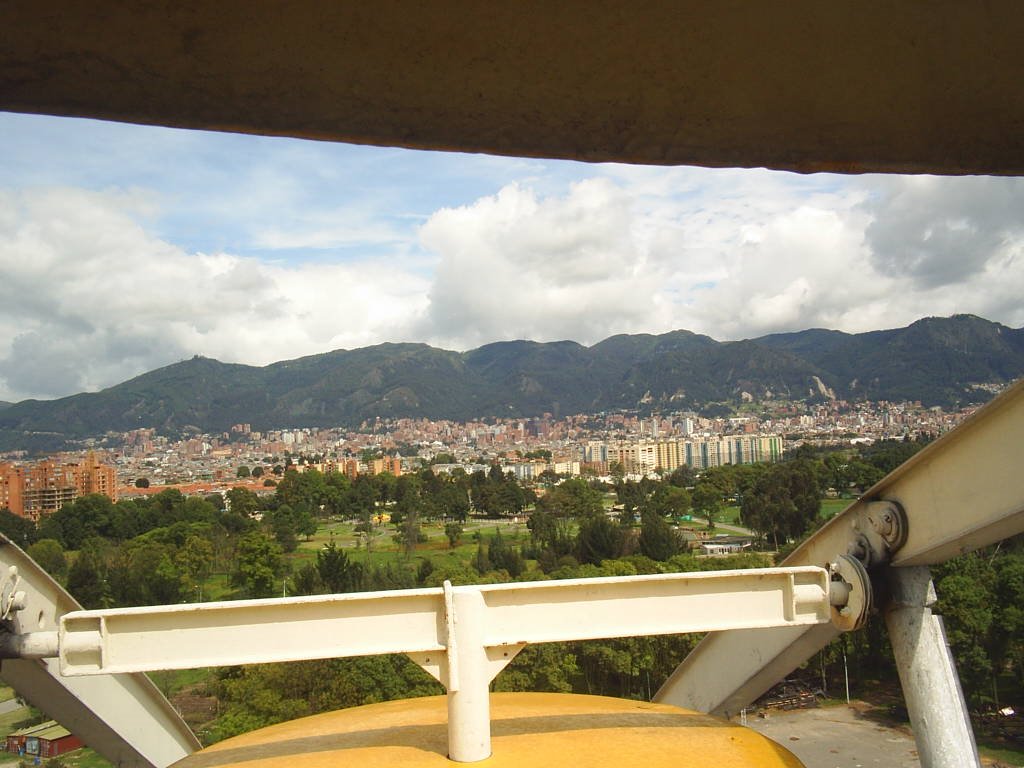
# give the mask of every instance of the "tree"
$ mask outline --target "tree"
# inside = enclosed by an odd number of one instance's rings
[[[494,537],[490,540],[487,550],[487,558],[494,569],[506,571],[513,579],[518,577],[523,571],[525,567],[522,557],[518,551],[507,543],[501,534],[500,529],[496,529]]]
[[[775,547],[799,537],[809,530],[817,520],[820,513],[821,495],[819,482],[813,461],[800,459],[770,466],[756,481],[741,503],[741,514],[743,522],[764,538],[770,537]]]
[[[577,558],[580,563],[590,563],[599,566],[602,560],[618,558],[622,555],[625,538],[622,528],[602,513],[586,515],[580,523],[577,538]]]
[[[682,551],[682,543],[678,534],[671,527],[660,514],[651,509],[643,511],[641,518],[641,530],[639,538],[640,553],[656,561],[663,562]]]
[[[236,561],[232,580],[235,585],[242,588],[253,597],[268,597],[276,593],[275,581],[282,571],[282,551],[280,546],[261,532],[255,531],[245,535],[239,540],[236,551]]]
[[[67,586],[68,590],[85,609],[93,609],[102,608],[107,602],[106,565],[100,551],[97,547],[87,545],[82,547],[69,570]]]
[[[296,516],[292,507],[286,504],[282,504],[276,510],[268,511],[263,518],[264,524],[268,526],[277,542],[285,553],[294,552],[298,546]]]
[[[645,504],[645,508],[655,512],[658,516],[675,519],[685,515],[691,506],[691,494],[684,488],[664,482],[659,484]]]
[[[252,475],[249,467],[245,465],[242,465],[238,467],[236,474],[238,478],[248,478]]]
[[[462,522],[466,520],[470,510],[469,498],[467,488],[455,481],[451,480],[444,483],[443,487],[438,500],[438,506],[442,516]]]
[[[145,489],[150,487],[150,482],[148,478],[144,477],[140,477],[136,479],[134,484],[136,488]]]
[[[453,549],[457,546],[463,532],[462,524],[458,522],[450,522],[445,525],[444,531],[449,543],[449,547]]]
[[[251,469],[251,476],[254,478],[259,478],[261,477],[266,473],[263,467],[259,465],[256,466]]]
[[[383,505],[394,499],[398,479],[390,472],[382,472],[372,476],[372,482],[376,492],[376,497]]]
[[[86,539],[97,537],[110,537],[111,533],[109,525],[114,508],[113,502],[106,496],[99,494],[88,494],[65,506],[48,517],[45,538],[56,538],[68,550],[79,550]]]
[[[688,465],[684,464],[671,472],[666,479],[669,484],[677,487],[686,488],[693,486],[696,481],[696,475],[694,469]]]
[[[226,504],[231,513],[244,517],[249,517],[259,510],[260,506],[260,501],[258,496],[252,491],[246,488],[236,487],[227,491],[226,496]]]
[[[111,591],[117,602],[123,605],[150,605],[178,603],[182,598],[182,573],[175,564],[173,547],[155,542],[137,538],[119,553],[118,567],[111,569],[109,576]]]
[[[176,562],[183,576],[190,584],[194,584],[201,590],[210,574],[212,567],[214,554],[212,544],[206,539],[196,535],[187,537],[176,557]]]
[[[477,550],[472,563],[474,568],[478,574],[483,575],[493,569],[482,540],[478,544]]]
[[[363,590],[364,572],[361,564],[352,562],[344,551],[339,549],[332,540],[318,552],[315,567],[319,578],[324,587],[331,593],[343,593]]]
[[[996,575],[989,558],[973,553],[949,561],[938,568],[935,586],[939,599],[937,607],[945,623],[948,641],[956,661],[957,671],[969,700],[976,706],[988,699],[993,670],[989,639],[996,616]]]
[[[567,555],[573,551],[574,546],[569,517],[556,513],[538,505],[527,521],[527,526],[531,533],[531,537],[535,546],[550,553],[554,559]]]
[[[297,571],[291,580],[291,593],[295,595],[313,595],[322,593],[324,588],[315,563],[306,563]]]
[[[576,654],[571,651],[574,644],[562,643],[547,643],[538,645],[528,645],[520,652],[505,671],[494,680],[495,691],[517,691],[574,692],[574,682],[579,675]]]
[[[699,481],[694,488],[692,495],[692,502],[694,510],[707,519],[709,528],[715,528],[715,518],[720,512],[722,508],[722,490],[717,486],[709,482]]]
[[[626,481],[615,484],[615,491],[618,502],[623,505],[624,519],[631,524],[635,518],[634,517],[636,510],[646,502],[646,497],[640,484],[633,481]]]
[[[20,547],[26,548],[37,538],[36,524],[29,518],[22,517],[13,513],[8,508],[0,509],[0,531]]]
[[[217,511],[224,511],[226,507],[224,496],[219,493],[212,493],[205,496],[205,500],[211,504]]]
[[[364,475],[358,475],[352,484],[348,497],[348,501],[351,513],[357,516],[364,513],[374,513],[376,509],[376,489],[371,478]],[[407,476],[403,475],[399,482]],[[396,485],[396,494],[398,493]]]
[[[59,542],[53,539],[42,539],[28,547],[27,554],[48,573],[58,579],[63,579],[68,571],[68,565],[64,549]]]
[[[404,554],[408,556],[413,552],[423,536],[422,536],[418,514],[414,513],[410,513],[404,517],[398,526],[398,530],[395,535],[395,539],[401,546]]]
[[[316,520],[307,506],[301,505],[294,510],[294,518],[296,534],[304,536],[308,542],[314,534],[315,536],[318,527]]]
[[[589,515],[603,513],[602,494],[580,479],[570,479],[552,489],[537,501],[537,509],[542,509],[560,516],[579,518]]]
[[[1024,679],[1024,554],[1013,552],[993,559],[996,577],[995,600],[996,613],[993,624],[990,644],[994,670],[1010,669],[1014,672],[1017,681]],[[994,675],[994,684],[998,686],[998,675]],[[998,687],[995,691],[998,706]]]

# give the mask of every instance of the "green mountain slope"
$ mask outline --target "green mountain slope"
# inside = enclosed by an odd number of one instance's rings
[[[838,390],[848,397],[895,400],[920,400],[926,405],[947,405],[955,402],[985,399],[988,395],[969,386],[973,384],[1010,381],[1024,374],[1024,329],[1014,329],[970,315],[958,315],[948,318],[925,318],[903,328],[852,335],[817,330],[771,336],[756,340],[759,344],[796,354],[832,375]]]
[[[556,415],[620,408],[700,408],[709,404],[770,396],[801,399],[835,393],[836,397],[923,401],[926,405],[968,402],[988,396],[972,384],[1009,381],[1024,374],[1024,332],[971,316],[923,319],[905,328],[854,334],[818,329],[725,343],[686,331],[614,336],[588,348],[571,341],[544,343],[517,341],[493,343],[462,354],[421,344],[383,344],[356,350],[339,350],[258,367],[223,363],[200,356],[155,370],[100,392],[76,395],[52,401],[25,401],[0,407],[0,448],[47,445],[68,439],[149,426],[170,433],[190,428],[216,433],[243,421],[260,430],[300,426],[354,426],[379,418],[406,416],[466,420],[478,417]]]

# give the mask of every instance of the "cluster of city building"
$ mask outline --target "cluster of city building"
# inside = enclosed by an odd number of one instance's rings
[[[809,406],[784,402],[769,410],[721,418],[706,418],[690,412],[646,416],[624,412],[521,419],[491,419],[462,423],[444,420],[414,419],[373,420],[357,429],[301,428],[260,432],[243,423],[217,435],[199,434],[175,440],[147,429],[108,435],[83,456],[67,455],[38,462],[8,461],[0,464],[0,507],[34,519],[85,493],[103,493],[113,498],[152,494],[172,485],[187,493],[223,492],[239,484],[267,493],[287,466],[340,472],[350,477],[387,472],[397,476],[430,465],[438,472],[485,470],[496,463],[522,481],[530,482],[546,472],[563,476],[624,474],[637,476],[689,466],[697,470],[727,464],[776,461],[785,449],[804,442],[842,444],[945,433],[975,409],[950,412],[914,403],[832,401]]]
[[[98,493],[107,496],[116,502],[118,495],[117,469],[102,462],[94,452],[90,451],[78,461],[58,461],[49,459],[31,463],[0,462],[0,509],[7,509],[17,515],[38,521],[41,516],[53,512],[82,495]]]

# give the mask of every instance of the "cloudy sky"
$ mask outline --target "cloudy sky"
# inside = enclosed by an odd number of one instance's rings
[[[460,351],[503,339],[598,341],[612,334],[690,329],[723,340],[815,327],[860,331],[904,325],[922,316],[969,312],[1018,328],[1024,321],[1024,179],[801,175],[765,171],[622,166],[414,151],[188,131],[0,113],[0,400],[55,397],[109,386],[144,371],[199,354],[227,361],[255,364],[387,341],[420,341]]]

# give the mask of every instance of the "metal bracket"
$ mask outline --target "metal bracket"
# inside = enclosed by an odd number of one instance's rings
[[[832,622],[835,627],[843,631],[850,631],[863,627],[873,607],[873,594],[870,578],[866,570],[859,560],[849,555],[841,555],[830,567],[832,582],[830,593],[830,600],[832,604]]]
[[[21,581],[17,566],[11,565],[0,584],[0,620],[9,621],[15,612],[22,610],[26,607],[26,593],[18,589]]]
[[[895,501],[885,500],[865,503],[852,522],[853,536],[848,545],[846,554],[841,555],[828,567],[831,574],[830,600],[833,606],[832,624],[842,631],[850,631],[863,626],[874,607],[873,590],[869,573],[887,565],[896,551],[906,542],[908,530],[907,517],[902,507]]]
[[[848,545],[847,554],[857,559],[869,571],[889,563],[894,552],[898,551],[906,541],[908,530],[907,515],[898,502],[886,500],[865,503],[853,521],[853,538]]]

